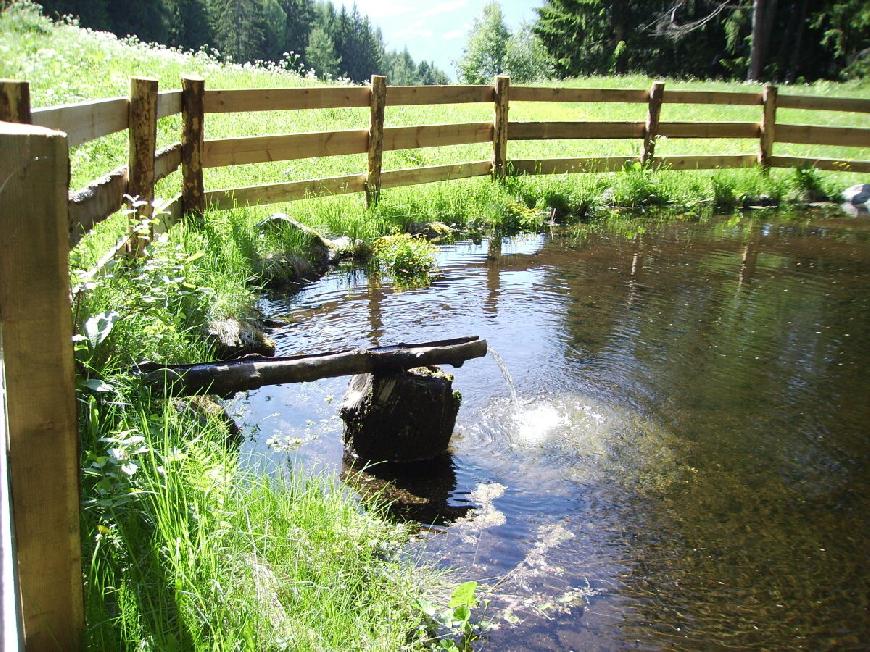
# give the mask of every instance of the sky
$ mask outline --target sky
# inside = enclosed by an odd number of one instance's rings
[[[455,81],[456,75],[454,62],[461,58],[473,20],[482,15],[483,8],[490,0],[333,0],[337,6],[344,5],[350,10],[355,3],[361,13],[367,14],[374,25],[381,28],[387,48],[400,51],[406,47],[415,61],[426,60],[433,61]],[[542,0],[502,0],[501,5],[506,22],[512,30],[523,22],[533,22],[537,15],[533,8],[543,5]]]

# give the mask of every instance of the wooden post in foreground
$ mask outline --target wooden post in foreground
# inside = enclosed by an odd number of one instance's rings
[[[182,195],[182,212],[200,214],[205,210],[202,156],[204,137],[204,104],[205,82],[201,77],[187,76],[182,78],[182,105],[183,127],[181,142],[181,162],[183,182]]]
[[[13,80],[0,80],[0,121],[22,123],[31,123],[31,108],[28,82]]]
[[[494,87],[494,99],[495,103],[493,145],[493,174],[495,178],[502,178],[506,175],[509,98],[510,77],[500,75],[495,78]]]
[[[766,84],[763,88],[762,94],[763,106],[763,112],[761,124],[760,148],[758,160],[759,164],[765,169],[769,168],[770,157],[773,155],[773,147],[775,140],[775,130],[777,106],[777,86],[770,84]]]
[[[68,197],[69,162],[67,140],[64,133],[27,125],[1,123],[0,128],[0,260],[0,371],[5,377],[5,414],[8,425],[8,454],[22,619],[27,650],[80,650],[83,627],[83,605],[79,511],[79,439],[76,420],[68,255]]]
[[[137,232],[136,227],[141,221],[152,217],[154,196],[157,117],[158,83],[157,79],[139,78],[132,78],[129,111],[129,130],[128,194],[136,201],[131,214],[131,236],[127,251],[133,255],[140,255],[148,240],[153,237],[153,224],[146,233]]]
[[[366,203],[369,207],[378,203],[381,181],[383,143],[384,117],[386,100],[386,77],[377,75],[371,75],[371,116],[368,153],[368,171],[366,185]]]
[[[665,82],[653,82],[649,95],[648,108],[648,113],[645,125],[643,143],[643,148],[641,154],[641,163],[645,165],[652,161],[655,150],[655,144],[660,118],[661,109],[664,93]]]

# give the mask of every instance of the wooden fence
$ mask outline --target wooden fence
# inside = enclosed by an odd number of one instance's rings
[[[68,250],[92,227],[124,207],[127,195],[143,200],[129,206],[136,216],[133,226],[84,278],[89,279],[120,253],[140,254],[143,233],[152,234],[157,216],[164,227],[185,213],[343,193],[365,192],[369,203],[376,202],[382,189],[468,177],[613,171],[632,161],[678,169],[813,166],[824,170],[870,172],[870,161],[823,159],[773,155],[774,143],[788,143],[870,147],[870,128],[778,124],[777,108],[787,108],[870,113],[870,100],[780,95],[770,84],[757,92],[670,91],[659,81],[648,90],[551,88],[512,85],[507,77],[498,77],[492,86],[387,86],[384,77],[374,76],[369,87],[207,90],[202,78],[184,77],[181,90],[159,92],[157,80],[131,79],[130,96],[32,110],[27,82],[0,81],[0,396],[0,432],[6,433],[6,457],[0,457],[0,484],[12,490],[0,500],[4,648],[15,649],[10,632],[23,635],[28,649],[78,648],[83,625],[79,523],[79,456],[74,404]],[[371,120],[367,129],[205,140],[206,114],[338,108],[369,107]],[[353,175],[214,190],[204,188],[203,168],[349,154],[367,154],[367,170]],[[510,122],[510,102],[634,103],[647,105],[644,122]],[[128,163],[76,192],[69,192],[69,148],[126,129],[129,137]],[[533,160],[508,158],[508,141],[550,139],[637,139],[638,155]],[[392,127],[385,125],[385,106],[480,103],[493,105],[493,122]],[[493,155],[485,160],[410,169],[382,170],[383,151],[491,142]],[[660,137],[758,139],[758,153],[709,156],[656,156],[656,139]],[[760,107],[759,122],[661,122],[661,108],[664,103]],[[157,151],[157,121],[181,113],[183,126],[179,142]],[[181,168],[182,186],[178,195],[152,208],[155,183]]]

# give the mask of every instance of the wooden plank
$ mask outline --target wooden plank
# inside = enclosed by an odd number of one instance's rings
[[[215,167],[337,155],[367,153],[369,132],[365,130],[356,130],[248,137],[242,137],[205,141],[203,151],[203,168]]]
[[[493,137],[493,123],[446,124],[402,127],[389,127],[384,129],[384,151],[421,148],[485,142],[490,142]]]
[[[643,137],[643,142],[641,152],[641,161],[643,165],[654,156],[655,143],[658,133],[663,94],[665,85],[664,82],[654,82],[650,90],[648,106],[648,112]]]
[[[32,112],[32,124],[67,132],[69,145],[73,147],[128,128],[128,98],[111,98],[33,110]]]
[[[205,91],[205,81],[200,77],[188,76],[182,78],[182,128],[181,153],[183,212],[198,214],[204,210],[203,152],[204,148],[204,116],[203,99]]]
[[[659,124],[659,136],[671,138],[739,138],[754,139],[760,137],[761,129],[759,124],[748,122],[714,122],[710,123],[698,122],[668,122]]]
[[[585,139],[605,139],[642,138],[646,124],[642,122],[509,122],[509,140]]]
[[[127,193],[135,200],[131,205],[131,228],[135,228],[137,223],[150,218],[153,211],[157,125],[158,80],[154,79],[133,77],[131,81],[131,93],[129,107],[129,148]],[[150,227],[145,233],[131,232],[140,236],[131,239],[131,255],[140,255],[148,241],[154,236]]]
[[[369,207],[377,203],[380,189],[382,164],[385,104],[387,88],[385,76],[371,75],[371,88],[370,127],[368,143],[368,173],[366,185],[366,203]]]
[[[778,97],[778,104],[780,108],[840,111],[862,113],[870,113],[870,99],[864,98],[848,98],[790,95],[783,95]]]
[[[442,181],[491,175],[492,171],[492,161],[476,161],[463,163],[386,171],[382,173],[381,188],[390,188],[414,185]]]
[[[5,377],[8,430],[8,454],[12,483],[13,513],[18,562],[21,610],[27,650],[80,650],[83,632],[83,603],[79,506],[79,435],[77,430],[68,259],[67,189],[69,180],[69,161],[66,135],[27,125],[0,123],[0,220],[0,336]]]
[[[0,121],[22,123],[31,123],[31,109],[29,87],[29,83],[24,81],[0,79]]]
[[[77,244],[85,234],[92,229],[95,225],[104,220],[122,208],[124,204],[124,196],[127,192],[127,167],[123,166],[111,172],[85,188],[69,194],[68,202],[69,216],[69,240],[71,246]]]
[[[359,107],[368,107],[370,103],[370,89],[366,87],[349,86],[345,87],[277,88],[226,90],[210,90],[205,93],[203,105],[205,113],[224,113],[262,111]]]
[[[554,88],[527,86],[513,86],[511,92],[511,100],[516,101],[569,102],[610,102],[633,103],[646,103],[648,99],[648,93],[644,90],[622,89],[591,89],[569,88]]]
[[[155,155],[155,183],[178,169],[181,165],[181,143],[176,143],[158,151]]]
[[[159,119],[182,113],[182,91],[178,90],[176,91],[167,91],[159,93],[158,99],[157,116]]]
[[[505,174],[505,167],[507,159],[507,148],[509,121],[509,108],[510,78],[506,76],[496,76],[494,86],[494,101],[493,152],[492,168],[493,174],[496,178],[503,178]]]
[[[366,175],[349,175],[337,177],[273,184],[267,184],[230,189],[208,191],[205,195],[205,202],[208,207],[219,210],[232,209],[238,206],[287,202],[312,197],[360,192],[365,191]]]
[[[807,125],[792,125],[776,124],[775,142],[801,144],[865,147],[870,147],[870,129],[854,127],[826,127]]]
[[[486,85],[432,85],[428,86],[388,86],[386,100],[388,105],[436,105],[494,101],[493,87]]]
[[[765,84],[762,95],[763,99],[763,111],[762,120],[760,126],[760,136],[758,162],[763,167],[768,167],[768,160],[772,156],[775,139],[776,118],[777,108],[777,87],[771,84]]]
[[[527,174],[531,175],[540,174],[561,174],[570,173],[613,172],[622,170],[627,163],[635,163],[639,161],[636,157],[578,157],[574,158],[545,159],[537,160],[511,160],[508,167],[512,174],[516,175]]]
[[[8,435],[6,425],[7,421],[5,397],[6,393],[3,350],[2,345],[2,326],[0,326],[0,443],[0,519],[0,603],[0,648],[10,652],[24,652],[24,635],[19,605],[19,589],[17,573],[17,556],[12,526],[13,510],[11,491],[11,479],[7,457],[7,447]]]
[[[771,167],[782,168],[798,168],[813,167],[817,169],[842,172],[865,173],[870,173],[870,161],[866,160],[849,160],[825,158],[784,156],[771,156],[769,160]]]
[[[666,90],[663,97],[663,102],[668,103],[693,104],[705,104],[729,106],[755,106],[763,103],[762,93],[747,92],[713,91],[671,90]]]
[[[678,155],[658,157],[652,160],[652,164],[656,167],[678,170],[743,168],[753,168],[757,163],[757,156],[753,154],[745,154],[741,155],[712,155],[682,156]]]

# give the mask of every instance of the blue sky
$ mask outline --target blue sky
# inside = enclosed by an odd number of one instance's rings
[[[406,0],[398,1],[376,0],[333,0],[337,6],[343,5],[350,9],[355,3],[361,13],[367,14],[375,25],[381,28],[386,45],[390,49],[400,50],[407,47],[414,60],[434,60],[437,65],[455,80],[455,67],[453,63],[461,57],[473,20],[481,15],[483,8],[490,0]],[[506,20],[511,30],[523,22],[531,22],[537,17],[534,8],[543,5],[542,0],[505,0],[500,3]]]

